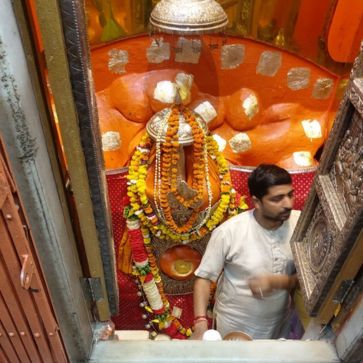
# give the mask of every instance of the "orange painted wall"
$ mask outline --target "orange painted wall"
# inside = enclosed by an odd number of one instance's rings
[[[146,57],[146,49],[150,46],[151,38],[146,35],[138,37],[127,39],[91,51],[91,58],[96,91],[102,90],[110,85],[112,81],[120,76],[109,71],[107,67],[108,53],[111,49],[119,49],[126,50],[129,54],[129,62],[126,66],[127,73],[139,73],[154,70],[171,68],[183,70],[194,75],[196,83],[200,91],[219,96],[229,95],[242,87],[254,89],[260,96],[263,106],[267,107],[272,104],[283,102],[298,102],[306,107],[318,110],[325,110],[329,108],[330,98],[326,100],[316,100],[311,97],[314,82],[319,78],[330,78],[337,80],[337,76],[308,61],[293,54],[256,41],[238,38],[228,38],[227,44],[243,44],[245,48],[245,61],[238,68],[230,70],[221,70],[220,49],[210,51],[208,44],[218,42],[221,46],[222,38],[203,36],[203,50],[198,64],[179,63],[174,61],[174,53],[171,49],[171,59],[160,64],[149,64]],[[278,51],[282,53],[282,65],[275,77],[264,76],[256,73],[256,66],[262,52],[267,50],[272,51]],[[287,86],[287,73],[291,67],[307,67],[311,69],[310,86],[306,89],[296,91],[290,90]],[[169,37],[169,41],[175,45],[177,37]]]
[[[203,37],[203,48],[199,63],[195,64],[174,62],[175,53],[171,50],[171,59],[160,64],[150,64],[146,57],[146,49],[150,46],[151,38],[145,35],[118,42],[93,50],[91,56],[96,89],[98,93],[98,104],[101,123],[101,132],[114,131],[120,132],[123,147],[116,151],[105,152],[106,168],[112,169],[124,166],[137,143],[144,128],[139,124],[146,123],[149,117],[139,115],[143,120],[135,119],[133,109],[137,108],[146,112],[152,104],[152,90],[144,91],[151,86],[143,82],[150,82],[149,72],[170,69],[174,72],[160,72],[160,78],[153,73],[152,79],[156,80],[173,79],[172,73],[180,70],[194,75],[194,82],[200,93],[205,93],[219,98],[226,108],[226,114],[221,111],[222,122],[215,126],[209,125],[212,131],[228,140],[241,131],[247,132],[252,142],[252,150],[236,154],[228,143],[223,153],[231,163],[242,165],[257,165],[260,161],[276,163],[289,168],[297,167],[290,157],[294,151],[311,151],[312,157],[327,137],[327,128],[334,116],[333,102],[335,93],[335,88],[327,99],[317,99],[312,97],[315,81],[320,78],[330,78],[337,86],[338,76],[296,55],[257,41],[229,37],[227,44],[241,44],[245,46],[245,60],[237,69],[221,70],[220,48],[212,51],[208,45],[212,42],[222,44],[222,38],[207,36]],[[255,92],[259,100],[260,115],[244,127],[239,113],[241,89],[249,89]],[[113,49],[127,50],[130,62],[126,65],[127,83],[134,79],[128,86],[123,85],[122,76],[115,74],[108,70],[108,52]],[[274,77],[256,74],[256,67],[263,51],[281,52],[282,65]],[[307,67],[311,70],[310,82],[307,88],[295,91],[288,88],[287,75],[290,69],[296,67]],[[301,120],[320,119],[323,136],[317,139],[307,138],[301,126]],[[128,116],[125,112],[117,118],[116,109],[131,112],[135,124],[133,129],[127,126],[121,119]],[[173,48],[178,38],[167,37]],[[128,104],[120,107],[119,102]],[[293,105],[286,107],[282,104]],[[117,79],[121,80],[113,83]]]

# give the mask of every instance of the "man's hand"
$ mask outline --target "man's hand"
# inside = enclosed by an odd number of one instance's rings
[[[206,321],[199,321],[194,325],[194,329],[193,333],[189,339],[194,340],[202,340],[204,332],[208,330],[208,322]]]
[[[206,315],[209,299],[210,291],[210,287],[211,281],[207,279],[200,278],[198,277],[194,284],[194,292],[193,296],[194,308],[194,331],[190,338],[194,340],[201,340],[203,336],[204,332],[208,330],[208,323]]]
[[[291,276],[284,274],[274,275],[276,274],[267,274],[269,275],[264,275],[253,277],[249,279],[249,286],[253,295],[257,298],[261,299],[271,294],[273,290],[277,290],[282,289],[287,290],[291,290],[295,288],[297,283],[297,278],[295,274]]]
[[[249,282],[249,286],[253,296],[259,299],[263,299],[264,297],[269,295],[273,291],[272,282],[272,278],[270,278],[274,275],[261,275],[263,276],[258,276],[250,278],[248,282]]]

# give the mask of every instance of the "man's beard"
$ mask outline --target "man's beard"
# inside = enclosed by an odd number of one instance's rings
[[[282,222],[289,219],[289,218],[291,214],[291,209],[286,209],[286,210],[276,215],[264,214],[264,216],[265,218],[275,222]]]

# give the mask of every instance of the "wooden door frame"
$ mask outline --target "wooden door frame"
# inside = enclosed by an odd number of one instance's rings
[[[80,1],[34,0],[37,19],[42,41],[49,85],[52,93],[67,164],[67,169],[82,237],[84,250],[86,255],[90,277],[99,280],[103,298],[96,300],[99,321],[106,321],[110,319],[110,315],[118,313],[118,293],[115,270],[115,259],[105,180],[97,119],[97,111],[90,69],[88,49],[86,41],[84,10]],[[21,9],[23,1],[17,0],[15,2]]]
[[[16,2],[5,0],[0,3],[1,22],[0,29],[0,130],[8,156],[14,179],[18,187],[34,240],[34,246],[40,261],[62,337],[71,362],[85,362],[90,356],[94,341],[94,330],[91,314],[81,286],[82,270],[75,244],[75,240],[53,141],[49,126],[44,98],[34,62],[33,50],[26,27],[26,21],[16,9]]]

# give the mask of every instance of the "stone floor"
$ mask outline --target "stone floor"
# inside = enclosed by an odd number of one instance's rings
[[[139,362],[148,363],[196,363],[200,362],[207,363],[282,363],[336,363],[340,362],[333,344],[325,341],[269,340],[259,340],[246,342],[230,341],[207,342],[203,341],[164,341],[150,341],[144,331],[133,334],[122,332],[116,332],[120,340],[101,341],[96,344],[89,363],[135,363]],[[144,338],[141,340],[133,340],[136,338]]]

